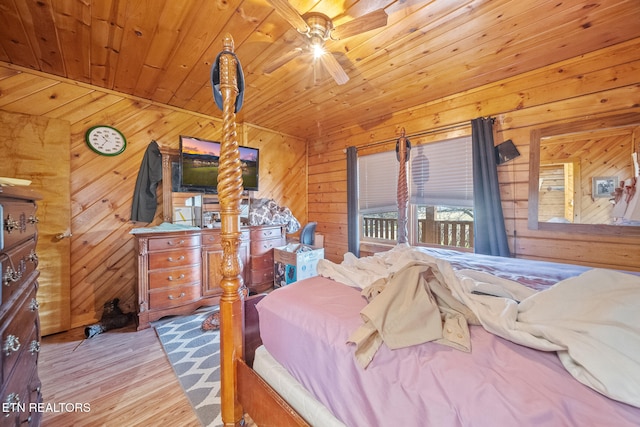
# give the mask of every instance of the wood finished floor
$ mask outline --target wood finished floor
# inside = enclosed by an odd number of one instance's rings
[[[42,384],[43,399],[45,404],[86,403],[90,405],[90,412],[44,412],[42,427],[97,426],[129,427],[140,426],[150,427],[163,426],[200,427],[200,423],[184,393],[164,352],[153,328],[137,331],[132,327],[109,331],[88,339],[84,339],[84,329],[80,328],[43,338],[39,358],[39,374]]]

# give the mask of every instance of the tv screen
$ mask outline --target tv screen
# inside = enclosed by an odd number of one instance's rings
[[[182,191],[189,191],[209,193],[217,193],[219,159],[221,144],[215,141],[211,141],[189,136],[180,136],[180,167],[181,187]],[[239,148],[244,190],[257,191],[259,186],[259,149],[241,146]]]

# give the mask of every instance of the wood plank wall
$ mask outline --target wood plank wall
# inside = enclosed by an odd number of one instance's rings
[[[147,225],[130,221],[131,202],[135,183],[144,153],[151,140],[156,140],[159,145],[178,149],[180,134],[219,140],[222,126],[221,120],[132,97],[88,85],[17,67],[0,62],[0,109],[5,111],[60,119],[70,122],[71,172],[71,304],[71,327],[93,324],[101,316],[103,303],[115,297],[120,298],[120,306],[126,312],[135,311],[136,275],[134,241],[129,231],[133,228]],[[289,207],[302,224],[307,220],[307,186],[306,142],[301,139],[247,124],[238,124],[239,144],[260,148],[260,191],[254,193],[253,197],[273,198],[279,204]],[[85,130],[96,124],[114,125],[127,136],[128,145],[124,153],[112,158],[97,155],[88,149],[84,141]],[[159,193],[159,206],[153,224],[162,223],[162,201]]]
[[[319,222],[318,230],[325,235],[325,253],[327,258],[340,262],[347,249],[346,156],[344,149],[349,146],[363,147],[374,142],[397,138],[402,127],[410,134],[439,129],[458,123],[467,123],[476,117],[491,116],[496,118],[496,144],[511,138],[521,153],[520,157],[499,167],[499,176],[504,213],[511,251],[518,257],[536,259],[552,259],[580,264],[640,270],[640,238],[628,236],[621,237],[572,233],[554,233],[528,229],[527,223],[530,133],[532,129],[550,124],[578,120],[598,114],[609,114],[640,110],[640,38],[620,44],[473,90],[467,91],[416,107],[399,111],[391,117],[384,117],[375,122],[356,123],[322,138],[316,138],[309,142],[309,220]],[[455,132],[441,131],[430,137],[411,141],[415,145],[433,139],[453,137]],[[389,143],[385,149],[393,149],[395,143]]]

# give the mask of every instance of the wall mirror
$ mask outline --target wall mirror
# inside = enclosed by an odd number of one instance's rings
[[[529,206],[528,224],[530,229],[573,232],[640,235],[640,222],[626,220],[622,217],[617,217],[620,205],[617,210],[614,197],[615,190],[636,174],[633,153],[640,151],[640,112],[631,112],[625,114],[589,119],[545,127],[532,130],[530,147]]]

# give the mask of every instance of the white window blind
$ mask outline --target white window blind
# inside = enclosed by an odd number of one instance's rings
[[[470,136],[427,144],[412,148],[410,161],[411,165],[410,172],[410,203],[429,206],[442,205],[446,206],[473,207],[472,143]]]
[[[359,208],[361,214],[397,211],[397,189],[398,167],[395,151],[385,152],[359,157],[358,169],[359,189]]]
[[[419,205],[473,207],[472,145],[470,136],[411,147],[408,171],[409,179],[410,203]],[[398,163],[395,150],[359,157],[358,177],[360,214],[395,211],[397,207],[397,195]]]

